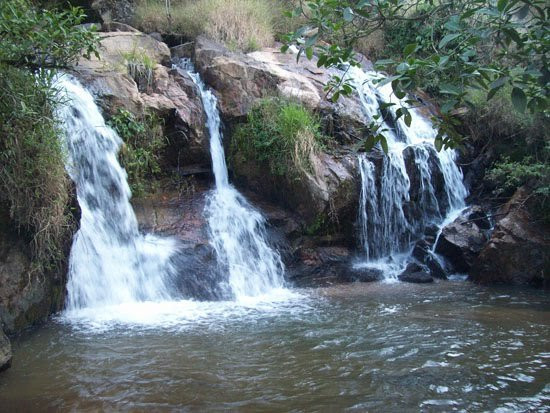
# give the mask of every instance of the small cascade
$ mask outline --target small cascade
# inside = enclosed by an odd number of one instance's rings
[[[402,118],[396,120],[396,111],[402,102],[394,96],[390,84],[379,87],[374,82],[380,78],[380,74],[350,67],[348,75],[357,88],[364,112],[368,119],[376,119],[384,125],[388,146],[388,154],[380,157],[361,154],[358,161],[362,184],[359,209],[360,240],[366,259],[361,265],[385,270],[386,278],[393,279],[404,267],[409,259],[414,244],[429,227],[441,225],[446,217],[463,209],[467,191],[463,183],[463,176],[456,164],[454,151],[444,150],[437,152],[434,146],[436,132],[430,122],[415,109],[409,109],[412,116],[411,126],[407,126]],[[394,105],[381,110],[382,105],[394,102]]]
[[[79,82],[64,74],[57,81],[57,86],[68,102],[57,110],[57,115],[65,131],[67,152],[67,170],[76,186],[77,196],[81,211],[80,228],[74,238],[69,261],[68,298],[67,309],[71,310],[146,301],[157,301],[171,298],[170,287],[174,271],[170,263],[170,258],[177,248],[173,240],[157,238],[151,235],[144,236],[139,233],[136,217],[130,203],[131,195],[126,173],[117,160],[118,150],[122,142],[119,136],[105,122],[91,95]]]
[[[210,138],[210,149],[215,180],[215,189],[209,197],[205,211],[208,222],[211,243],[214,248],[223,271],[229,275],[228,280],[229,288],[237,300],[266,294],[284,287],[284,266],[278,253],[271,248],[266,240],[264,217],[248,203],[246,199],[229,183],[228,174],[222,142],[221,124],[216,97],[205,85],[188,60],[183,59],[176,66],[179,70],[187,73],[198,87],[205,110]]]

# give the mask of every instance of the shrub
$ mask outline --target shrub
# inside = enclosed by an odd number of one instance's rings
[[[60,134],[56,123],[53,119],[53,103],[50,89],[40,85],[34,76],[24,71],[7,66],[0,66],[0,137],[0,165],[0,202],[9,207],[9,215],[18,228],[32,239],[31,248],[33,263],[36,269],[40,271],[55,267],[64,258],[64,244],[72,224],[72,215],[68,209],[69,205],[70,184],[64,169],[64,159]]]
[[[299,104],[278,98],[267,98],[260,101],[250,112],[248,116],[248,122],[237,127],[231,144],[231,156],[235,161],[252,159],[267,164],[272,174],[297,179],[311,171],[311,158],[318,150],[322,144],[323,138],[320,132],[319,120],[309,111]]]
[[[272,44],[274,37],[273,2],[269,0],[206,0],[173,2],[171,9],[166,9],[164,1],[154,0],[142,0],[137,6],[135,16],[135,25],[146,31],[173,32],[192,38],[203,34],[216,41],[222,42],[230,48],[235,50],[252,51]]]
[[[130,112],[124,109],[120,109],[108,122],[117,132],[124,142],[124,144],[120,152],[120,160],[127,173],[130,186],[134,195],[139,196],[147,192],[150,188],[151,180],[159,176],[161,171],[159,162],[162,150],[166,147],[167,142],[164,136],[162,120],[157,116],[153,114],[146,114],[142,118],[138,118]]]

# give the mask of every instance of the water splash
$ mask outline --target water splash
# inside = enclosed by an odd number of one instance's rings
[[[130,203],[131,194],[126,173],[117,160],[117,154],[122,141],[113,129],[107,126],[90,93],[75,78],[65,75],[58,78],[56,85],[68,102],[57,109],[57,116],[65,133],[68,158],[67,170],[76,186],[77,196],[81,211],[80,228],[74,238],[69,261],[69,277],[67,287],[68,294],[67,309],[74,310],[134,302],[167,300],[172,297],[170,285],[174,272],[169,259],[176,250],[176,243],[170,239],[140,234],[136,218]]]
[[[387,131],[388,154],[376,160],[364,154],[360,155],[358,161],[362,184],[359,209],[360,238],[367,262],[359,264],[385,270],[386,278],[394,279],[410,258],[414,242],[432,225],[440,226],[446,217],[463,209],[467,191],[463,183],[463,176],[455,161],[456,152],[448,150],[435,151],[434,140],[437,132],[428,120],[415,109],[410,109],[412,120],[408,127],[402,118],[396,120],[396,111],[403,104],[395,97],[389,84],[378,87],[375,82],[381,75],[375,72],[366,72],[350,66],[348,75],[356,86],[365,116],[372,120],[377,119]],[[382,109],[384,104],[395,104]]]
[[[220,115],[217,106],[217,100],[213,93],[207,88],[188,60],[183,59],[176,66],[179,70],[188,73],[199,89],[207,119],[207,125],[210,136],[210,149],[215,180],[215,189],[208,199],[205,212],[208,222],[211,244],[215,249],[220,265],[229,274],[228,283],[233,294],[238,301],[284,289],[284,266],[278,253],[270,247],[266,239],[265,226],[265,219],[229,182],[222,140]]]

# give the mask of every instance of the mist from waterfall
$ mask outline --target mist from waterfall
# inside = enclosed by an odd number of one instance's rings
[[[406,125],[402,117],[396,121],[396,111],[403,103],[395,97],[389,84],[378,87],[375,82],[381,75],[375,72],[367,72],[350,66],[348,75],[357,89],[366,119],[381,121],[388,144],[388,153],[377,159],[366,154],[359,155],[358,163],[361,179],[361,189],[358,221],[361,241],[365,259],[361,265],[383,269],[387,279],[394,279],[404,268],[414,245],[429,226],[439,226],[449,216],[464,208],[467,191],[463,183],[463,176],[455,161],[455,152],[451,150],[435,151],[434,140],[437,132],[429,121],[416,108],[409,109],[412,119],[410,126]],[[416,189],[411,187],[411,175],[415,176]],[[416,199],[411,199],[411,189],[416,191]],[[394,103],[382,111],[381,105]]]

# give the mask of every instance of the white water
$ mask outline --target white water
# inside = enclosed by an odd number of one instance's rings
[[[169,286],[173,272],[169,259],[177,247],[171,239],[140,235],[136,218],[129,201],[131,196],[126,174],[117,161],[117,152],[122,142],[119,136],[106,124],[90,93],[77,80],[63,75],[56,83],[69,102],[59,108],[57,114],[65,131],[68,156],[67,171],[76,185],[77,196],[81,211],[80,228],[74,238],[69,261],[68,298],[67,309],[72,310],[133,302],[165,300],[171,298]]]
[[[210,136],[210,149],[215,180],[215,189],[209,197],[206,208],[211,243],[215,250],[220,264],[229,275],[228,284],[237,301],[247,300],[248,297],[281,293],[284,288],[284,266],[278,253],[270,247],[266,239],[265,220],[229,182],[222,140],[220,116],[217,107],[217,100],[213,93],[206,88],[199,75],[193,69],[189,61],[183,60],[176,66],[181,70],[187,72],[199,89],[207,119],[207,125]]]
[[[89,330],[102,331],[119,324],[156,328],[177,328],[205,319],[229,317],[240,313],[275,311],[286,308],[289,300],[300,296],[283,287],[283,268],[278,254],[269,248],[263,237],[263,219],[229,183],[219,135],[213,134],[213,156],[217,188],[209,201],[207,210],[214,246],[230,271],[229,284],[236,301],[202,302],[181,299],[173,283],[177,273],[170,259],[179,253],[177,243],[172,239],[140,234],[136,218],[130,203],[131,195],[125,171],[117,161],[117,152],[123,141],[105,122],[90,93],[75,79],[65,75],[58,79],[57,86],[68,102],[59,108],[57,114],[65,131],[67,155],[67,170],[76,185],[78,201],[82,212],[79,230],[74,238],[70,256],[67,307],[60,319]],[[209,117],[209,126],[215,130],[219,127],[219,116]],[[209,113],[214,113],[214,100]]]
[[[455,163],[455,152],[450,150],[435,151],[434,140],[437,132],[429,121],[415,109],[410,109],[412,117],[411,125],[407,126],[402,117],[393,125],[389,121],[395,118],[395,112],[403,103],[393,95],[390,84],[378,87],[373,82],[381,76],[374,72],[366,72],[354,67],[349,69],[348,75],[357,88],[364,112],[367,118],[373,120],[379,115],[378,123],[382,121],[388,145],[388,154],[380,159],[381,169],[377,174],[375,163],[362,153],[358,160],[362,183],[359,211],[360,238],[366,261],[358,264],[384,270],[386,278],[394,279],[398,273],[404,269],[414,243],[429,225],[441,225],[447,216],[453,216],[464,207],[464,200],[467,195],[462,173]],[[411,180],[406,169],[405,152],[411,152],[414,159],[415,172],[418,179],[418,199],[410,200]],[[434,184],[437,179],[437,173],[441,177],[444,194],[438,198]],[[388,108],[385,119],[380,107],[383,102],[396,104]],[[414,209],[414,213],[407,213],[407,208]]]

